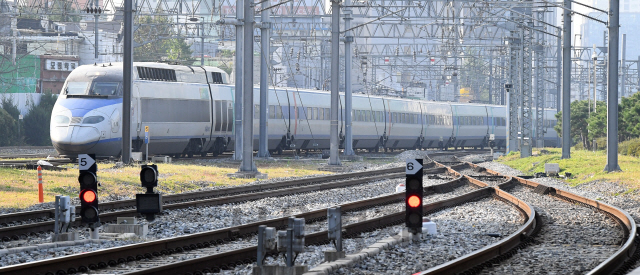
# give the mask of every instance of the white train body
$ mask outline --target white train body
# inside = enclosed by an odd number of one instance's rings
[[[133,71],[131,132],[133,150],[142,152],[146,126],[149,131],[149,155],[187,155],[212,153],[216,155],[233,147],[234,86],[228,85],[228,75],[220,69],[209,67],[193,67],[153,63],[136,63]],[[495,135],[495,146],[505,147],[506,110],[504,106],[421,101],[362,95],[353,95],[352,122],[354,149],[377,149],[381,147],[395,149],[461,147],[482,147],[488,145],[490,133]],[[60,154],[73,157],[83,153],[92,153],[100,157],[112,157],[121,155],[122,130],[122,63],[79,66],[70,74],[52,112],[51,126],[51,138],[54,146]],[[269,92],[268,125],[269,151],[280,151],[284,149],[329,149],[330,92],[325,91],[301,90],[270,87]],[[545,146],[556,146],[557,136],[552,128],[555,122],[553,110],[545,110]],[[254,87],[254,148],[258,147],[259,119],[259,87]],[[344,135],[344,109],[340,109],[340,132]],[[344,95],[341,95],[341,106],[344,106]]]

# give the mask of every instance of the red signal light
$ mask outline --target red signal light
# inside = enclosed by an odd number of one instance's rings
[[[92,190],[86,190],[82,192],[80,197],[82,201],[83,201],[87,203],[91,203],[95,201],[97,197],[96,193]]]
[[[414,195],[412,196],[410,196],[407,201],[409,206],[413,208],[418,207],[421,205],[421,200],[418,196]]]

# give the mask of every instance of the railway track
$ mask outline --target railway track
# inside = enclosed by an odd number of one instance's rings
[[[528,248],[538,246],[541,251],[552,250],[554,245],[540,245],[540,242],[566,243],[572,245],[579,245],[583,243],[579,236],[565,236],[563,240],[557,235],[550,234],[557,225],[550,220],[553,209],[542,206],[543,213],[537,212],[531,221],[532,225],[531,232],[523,235],[512,234],[498,243],[470,253],[457,259],[419,273],[420,274],[498,274],[505,272],[516,274],[521,274],[535,272],[557,272],[564,273],[570,271],[573,264],[571,257],[557,257],[557,263],[542,263],[553,267],[537,266],[533,269],[525,269],[531,267],[531,263],[536,262],[536,258],[530,256],[536,253],[522,253]],[[603,246],[614,247],[613,251],[596,247],[594,255],[574,255],[578,257],[591,257],[593,263],[580,272],[591,274],[614,274],[616,270],[624,270],[630,266],[637,249],[637,227],[632,217],[625,211],[612,206],[565,191],[540,184],[517,177],[512,177],[507,181],[492,188],[498,192],[504,192],[513,188],[530,189],[524,192],[534,193],[546,199],[555,198],[569,203],[561,207],[569,207],[573,204],[580,205],[582,211],[591,210],[601,213],[617,224],[623,235],[620,243],[612,243],[611,239],[603,240]],[[497,176],[503,176],[499,173],[468,163],[466,164],[476,172],[482,172]],[[515,268],[503,267],[511,264],[515,264]],[[520,197],[522,192],[516,192]],[[465,176],[472,179],[474,176]],[[572,217],[563,217],[570,220]],[[579,226],[578,230],[584,228]],[[483,175],[473,175],[482,177]],[[608,251],[610,255],[606,257]]]
[[[350,186],[376,180],[402,176],[403,167],[371,171],[340,174],[311,178],[305,178],[265,184],[257,184],[217,189],[208,191],[176,194],[163,196],[163,209],[176,209],[234,203],[263,198],[269,196],[277,196]],[[13,224],[24,223],[24,224],[0,227],[0,237],[5,241],[20,239],[20,235],[24,237],[30,234],[49,232],[53,227],[54,208],[34,211],[20,212],[0,215],[0,224]],[[102,222],[116,221],[117,217],[136,216],[135,200],[122,200],[103,203],[100,204],[100,217]],[[81,226],[80,222],[76,221],[69,226]],[[76,206],[76,213],[80,212],[80,206]],[[433,164],[427,164],[426,167],[433,167]],[[36,220],[36,222],[27,222],[30,220]]]
[[[491,268],[505,264],[523,254],[523,250],[532,247],[545,238],[545,230],[549,227],[548,208],[538,212],[529,201],[519,198],[522,193],[527,192],[545,198],[568,202],[585,210],[594,210],[616,225],[621,232],[617,243],[604,240],[607,249],[600,250],[605,256],[593,257],[594,265],[588,267],[588,274],[607,274],[629,265],[629,261],[636,251],[636,224],[626,212],[614,207],[564,191],[516,177],[508,177],[472,164],[449,160],[447,168],[434,168],[424,171],[431,175],[446,172],[456,174],[457,178],[444,184],[425,187],[425,198],[437,199],[433,194],[447,194],[466,184],[473,186],[476,190],[451,198],[435,201],[424,206],[425,214],[434,213],[443,209],[483,198],[492,197],[513,206],[525,217],[525,222],[517,231],[486,247],[469,253],[452,261],[434,267],[420,274],[494,274]],[[102,250],[1,268],[0,272],[20,272],[30,274],[69,274],[97,269],[101,272],[111,270],[128,274],[195,274],[220,271],[255,262],[256,247],[251,244],[259,224],[281,228],[286,227],[287,218],[279,218],[216,230],[122,247]],[[361,233],[402,223],[404,219],[403,211],[345,225],[346,238],[353,237]],[[404,194],[394,194],[342,205],[343,211],[347,213],[396,204],[404,200]],[[310,224],[321,222],[326,218],[326,208],[294,215],[303,218]],[[327,231],[319,231],[306,235],[307,244],[322,244],[327,242]],[[221,249],[227,245],[234,244],[243,248]]]
[[[254,193],[305,185],[320,184],[324,182],[341,180],[359,177],[368,177],[372,180],[377,179],[372,175],[383,175],[376,178],[393,177],[401,177],[404,167],[332,175],[313,178],[303,178],[267,184],[259,184],[217,189],[208,191],[163,195],[163,209],[173,209],[230,203],[241,201],[243,197],[249,199],[244,194]],[[50,232],[53,227],[54,208],[5,214],[0,215],[0,238],[4,241],[16,240],[32,235]],[[101,213],[101,221],[106,222],[115,221],[118,216],[135,216],[135,200],[118,200],[120,201],[104,202],[98,206]],[[313,188],[302,188],[299,192],[306,192],[314,190]],[[435,152],[434,155],[449,154],[452,152]],[[340,184],[323,186],[322,188],[331,188]],[[70,226],[79,226],[80,222],[74,222]],[[452,154],[466,154],[462,150]],[[76,206],[76,213],[80,213],[80,206]],[[253,194],[252,200],[261,196]],[[433,167],[433,164],[427,164],[425,168]],[[283,191],[279,194],[284,194],[289,191]],[[278,196],[276,191],[272,196]]]
[[[178,253],[224,244],[242,238],[248,238],[257,232],[258,225],[265,225],[280,228],[286,227],[288,223],[288,217],[262,221],[205,232],[121,247],[96,251],[1,268],[0,272],[25,272],[29,274],[68,274],[76,272],[85,272],[91,269],[104,268],[129,262]],[[162,267],[163,272],[159,273],[157,269],[151,268],[136,274],[176,274],[176,270],[184,269],[181,265],[193,267],[207,265],[211,265],[211,261],[218,263],[233,263],[229,265],[224,265],[200,269],[213,271],[230,268],[240,263],[251,261],[256,255],[255,246],[217,254],[210,257],[203,257],[191,260],[186,263],[178,263],[170,268],[166,266]],[[352,224],[345,227],[346,237],[378,227],[401,223],[404,217],[404,212],[399,212],[394,214]],[[377,206],[402,202],[404,198],[403,192],[390,195],[349,203],[341,205],[344,212],[358,211]],[[309,223],[317,222],[326,219],[326,208],[299,214],[294,216],[304,218]],[[427,194],[436,194],[448,189],[441,186],[450,184],[461,185],[462,176],[443,184],[431,186],[425,189]],[[326,239],[326,231],[311,234],[305,236],[307,243],[324,243]],[[460,203],[456,200],[434,203],[432,209]],[[427,174],[445,172],[445,168],[436,168],[424,171]]]

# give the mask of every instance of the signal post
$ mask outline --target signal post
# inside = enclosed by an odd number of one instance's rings
[[[79,171],[80,169],[78,180],[80,184],[80,193],[79,195],[81,203],[81,211],[80,209],[81,222],[89,224],[89,228],[91,229],[91,239],[98,239],[98,233],[97,229],[100,225],[99,212],[99,206],[97,192],[98,188],[97,167],[94,154],[79,154],[78,157]]]
[[[406,189],[405,204],[406,210],[405,223],[407,228],[413,235],[414,239],[419,237],[422,232],[423,210],[423,159],[415,159],[411,160],[407,160],[406,167],[406,180],[405,185]]]

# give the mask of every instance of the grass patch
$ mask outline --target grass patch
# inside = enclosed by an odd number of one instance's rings
[[[182,160],[167,164],[158,163],[159,181],[157,190],[165,194],[182,192],[220,185],[237,185],[255,181],[255,179],[229,179],[226,174],[238,171],[239,164],[233,163],[216,163],[200,162],[196,160]],[[0,168],[0,208],[24,208],[38,203],[38,191],[37,171],[20,169]],[[139,173],[140,167],[127,167],[117,168],[114,163],[98,163],[98,178],[101,185],[99,189],[99,197],[133,198],[136,193],[144,193],[146,189],[140,187]],[[77,165],[66,165],[67,171],[55,171],[43,170],[44,200],[50,202],[55,200],[55,195],[67,195],[74,197],[78,195],[79,189]],[[329,173],[317,170],[318,164],[325,161],[314,162],[290,161],[257,161],[256,165],[260,172],[268,174],[269,178],[294,177]]]
[[[618,163],[623,172],[616,172],[608,173],[603,171],[605,166],[607,157],[605,151],[599,151],[571,150],[571,159],[561,159],[562,152],[560,148],[544,148],[546,152],[541,154],[539,150],[534,150],[534,156],[527,158],[520,158],[518,153],[514,153],[501,157],[498,161],[518,170],[522,171],[528,175],[531,175],[537,172],[544,172],[544,163],[558,163],[560,167],[561,173],[568,172],[572,174],[572,178],[564,180],[574,186],[591,181],[600,180],[619,183],[634,188],[640,187],[640,159],[635,157],[618,155]]]

